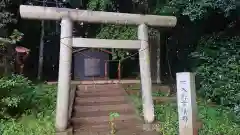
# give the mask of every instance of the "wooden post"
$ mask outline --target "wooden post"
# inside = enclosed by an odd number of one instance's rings
[[[72,52],[72,21],[68,18],[63,18],[61,22],[61,30],[60,49],[60,55],[59,68],[58,85],[57,100],[56,119],[56,129],[59,131],[63,131],[67,129],[68,119],[68,115],[69,97],[71,76],[71,72]]]
[[[183,73],[177,73],[177,77],[176,75],[177,81],[177,96],[178,104],[179,122],[179,135],[197,135],[197,129],[198,131],[197,124],[197,110],[195,86],[195,77],[193,73],[185,72],[181,72]]]
[[[141,47],[139,50],[139,57],[141,81],[142,98],[143,104],[143,108],[144,120],[148,123],[152,123],[154,120],[154,110],[152,96],[152,85],[150,69],[150,62],[149,53],[148,34],[148,29],[146,25],[145,24],[141,24],[138,28],[138,38],[141,42]]]
[[[157,55],[156,53],[157,57],[156,55],[157,59],[156,67],[157,69],[156,68],[157,72],[156,75],[157,73],[156,77],[157,76],[156,78],[157,84],[161,84],[162,83],[161,80],[161,46],[160,37],[160,33],[158,33],[157,38],[157,42],[156,40],[157,44]]]
[[[108,61],[105,61],[105,78],[107,81],[108,77]]]
[[[121,76],[121,62],[119,60],[118,67],[118,79],[120,82]]]

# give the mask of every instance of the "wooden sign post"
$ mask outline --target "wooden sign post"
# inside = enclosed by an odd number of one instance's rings
[[[197,124],[197,110],[196,97],[195,78],[194,74],[189,72],[183,72],[181,73],[177,73],[176,80],[177,78],[177,99],[178,105],[179,123],[179,135],[197,135],[197,129],[198,131]]]

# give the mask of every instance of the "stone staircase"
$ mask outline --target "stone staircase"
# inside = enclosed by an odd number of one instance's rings
[[[79,85],[75,93],[75,97],[72,109],[71,121],[70,122],[73,128],[73,135],[110,135],[111,128],[109,122],[109,113],[116,112],[120,114],[120,117],[117,118],[115,122],[117,131],[115,135],[157,135],[157,133],[152,131],[143,131],[143,122],[139,116],[136,113],[135,107],[129,99],[127,94],[123,88],[118,84],[105,84],[103,85],[100,84],[96,85]]]

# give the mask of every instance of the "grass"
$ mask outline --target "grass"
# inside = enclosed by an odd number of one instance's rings
[[[211,106],[204,102],[206,101],[201,100],[198,104],[198,117],[201,121],[203,124],[202,128],[199,131],[199,135],[240,135],[240,125],[238,122],[238,124],[234,122],[234,118],[231,111],[225,108],[223,108],[219,106]],[[155,105],[155,110],[156,120],[160,121],[162,124],[161,123],[161,128],[160,130],[163,135],[177,135],[178,133],[178,121],[177,104],[175,103],[168,103],[164,104],[159,104]],[[142,111],[142,109],[141,99],[138,98],[140,97],[132,96],[131,96],[132,99],[134,103],[139,110],[140,115]]]
[[[130,84],[126,85],[123,85],[124,89],[127,90],[132,90],[141,91],[141,86],[138,84],[133,84],[129,85]],[[169,96],[169,93],[163,92],[164,91],[159,91],[155,88],[154,90],[153,88],[152,96],[154,97]]]
[[[43,85],[42,84],[36,86],[36,96],[34,99],[36,104],[36,108],[39,108],[37,109],[32,108],[34,109],[29,110],[20,117],[16,119],[4,120],[3,119],[0,123],[0,134],[3,135],[54,135],[55,133],[54,121],[55,115],[55,108],[56,92],[56,88],[55,86]]]
[[[2,130],[2,135],[41,135],[53,135],[54,133],[53,116],[55,115],[49,114],[43,114],[42,116],[26,115],[16,120],[12,119],[13,120],[4,121],[1,126]]]
[[[159,91],[157,92],[152,92],[152,96],[155,97],[163,97],[168,95],[169,94]]]

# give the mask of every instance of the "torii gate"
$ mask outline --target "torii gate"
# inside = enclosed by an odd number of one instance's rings
[[[36,6],[20,5],[20,14],[22,18],[30,19],[43,20],[61,20],[61,29],[60,50],[59,71],[57,99],[56,118],[56,129],[59,131],[63,131],[67,129],[68,123],[68,115],[69,97],[71,77],[72,47],[79,47],[102,48],[112,48],[135,49],[139,49],[139,54],[141,82],[142,92],[143,110],[144,118],[146,122],[150,123],[154,121],[154,109],[152,97],[152,84],[150,70],[149,48],[148,39],[148,29],[147,25],[152,26],[170,27],[174,27],[177,21],[176,17],[172,16],[143,15],[138,14],[134,14],[118,13],[110,12],[92,11],[62,8],[46,7]],[[76,38],[72,37],[72,32],[73,28],[72,23],[73,21],[77,21],[95,23],[117,24],[128,25],[138,25],[138,40],[116,40],[98,39],[80,38]]]

